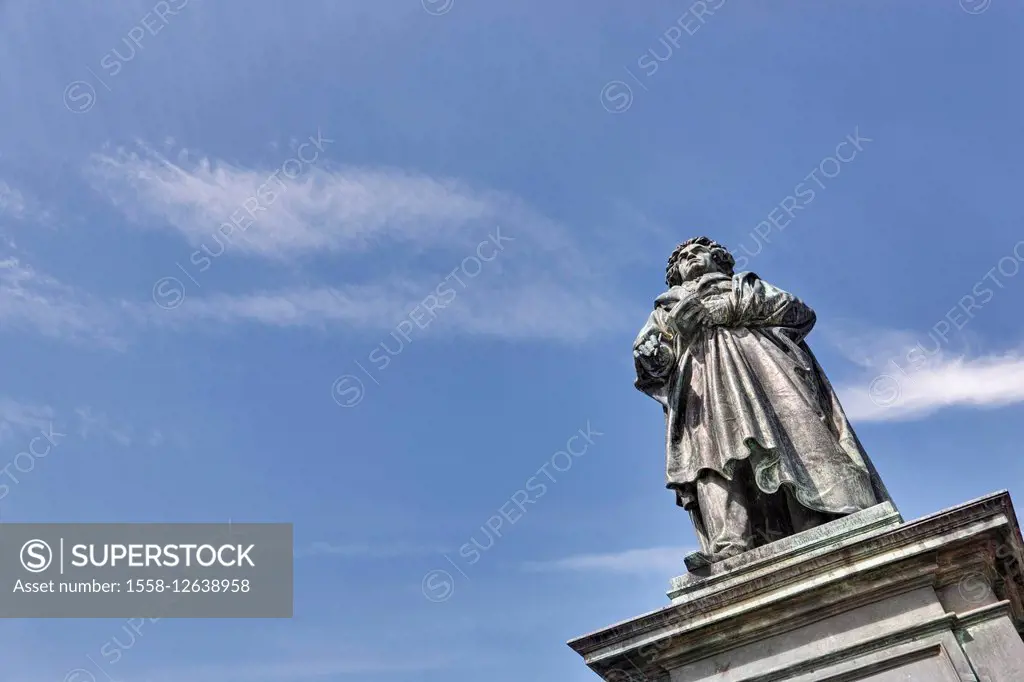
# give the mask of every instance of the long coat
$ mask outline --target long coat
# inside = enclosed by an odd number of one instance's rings
[[[636,349],[650,333],[658,333],[661,343],[654,358],[636,357],[637,388],[656,399],[665,409],[667,432],[667,486],[677,492],[677,504],[689,509],[696,508],[695,480],[709,469],[731,480],[740,462],[749,462],[757,488],[769,496],[785,485],[802,506],[822,512],[848,515],[890,498],[848,421],[832,387],[804,340],[816,321],[814,311],[795,297],[748,272],[729,276],[716,272],[671,289],[657,298],[655,308],[636,340]],[[682,334],[670,324],[668,312],[683,296],[696,296],[709,312],[710,323]]]

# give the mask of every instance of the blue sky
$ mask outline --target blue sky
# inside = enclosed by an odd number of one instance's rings
[[[663,482],[663,419],[655,403],[634,390],[630,343],[663,285],[664,261],[679,240],[706,233],[732,248],[745,266],[814,306],[819,322],[809,340],[906,518],[914,518],[1001,488],[1021,491],[1024,383],[1020,310],[1024,237],[1020,171],[1024,8],[1005,0],[920,3],[652,3],[426,0],[367,2],[117,1],[79,7],[50,0],[0,1],[0,328],[6,362],[0,392],[0,444],[9,476],[0,514],[5,522],[287,521],[296,524],[295,618],[281,621],[167,621],[146,623],[133,641],[123,621],[11,621],[0,624],[5,672],[27,682],[424,681],[595,680],[564,640],[667,604],[664,592],[696,540]],[[14,458],[49,425],[64,436],[45,458]],[[99,653],[117,637],[118,661]]]

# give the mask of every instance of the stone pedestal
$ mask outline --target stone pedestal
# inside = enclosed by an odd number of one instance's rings
[[[1024,682],[1024,593],[1022,540],[1009,494],[1001,492],[906,524],[891,503],[883,504],[716,564],[702,575],[688,574],[672,580],[668,606],[568,642],[592,670],[610,682]]]

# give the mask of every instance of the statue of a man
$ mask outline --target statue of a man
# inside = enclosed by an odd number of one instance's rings
[[[665,409],[667,432],[667,486],[676,492],[677,504],[690,512],[702,549],[685,558],[688,569],[695,570],[784,537],[889,500],[889,496],[848,421],[831,385],[804,340],[815,323],[815,312],[797,298],[765,282],[752,272],[733,274],[734,259],[725,248],[705,236],[683,242],[669,258],[666,280],[669,289],[655,300],[655,308],[635,341],[636,387],[658,401]]]

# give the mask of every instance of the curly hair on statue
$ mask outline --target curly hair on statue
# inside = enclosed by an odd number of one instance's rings
[[[681,258],[681,253],[684,248],[693,244],[699,244],[708,248],[711,252],[711,257],[724,273],[730,276],[734,274],[735,259],[724,246],[705,236],[700,236],[689,239],[678,245],[669,258],[666,270],[666,284],[670,287],[680,285],[682,281],[677,266]]]

